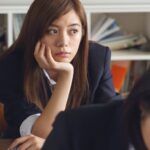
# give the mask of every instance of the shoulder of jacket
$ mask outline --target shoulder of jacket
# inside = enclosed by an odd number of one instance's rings
[[[19,51],[15,50],[15,51],[8,53],[0,58],[0,66],[12,66],[19,63],[19,60],[21,60],[21,56]]]
[[[93,41],[89,41],[89,49],[90,51],[94,50],[98,51],[97,50],[105,51],[109,49],[108,47],[102,45],[97,42]]]

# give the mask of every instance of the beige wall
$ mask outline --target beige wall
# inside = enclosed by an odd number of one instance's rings
[[[0,6],[3,5],[26,5],[31,4],[33,0],[0,0]]]
[[[114,3],[121,3],[119,4],[126,3],[136,3],[134,4],[141,3],[149,3],[150,0],[80,0],[85,4],[98,4],[105,3],[103,4]],[[33,0],[0,0],[0,5],[26,5],[31,4]]]

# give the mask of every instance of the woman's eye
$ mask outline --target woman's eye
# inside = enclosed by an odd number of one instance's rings
[[[48,29],[48,34],[51,35],[57,34],[59,32],[55,29]]]
[[[78,33],[78,30],[77,29],[73,29],[69,31],[72,33],[70,34],[74,34]]]

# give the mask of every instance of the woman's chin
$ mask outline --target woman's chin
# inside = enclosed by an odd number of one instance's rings
[[[58,62],[70,63],[71,62],[70,59],[66,58],[58,58],[54,60]]]

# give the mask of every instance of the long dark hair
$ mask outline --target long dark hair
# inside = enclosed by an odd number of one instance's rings
[[[72,62],[75,72],[70,94],[69,99],[67,105],[68,108],[72,108],[77,107],[81,104],[86,103],[86,99],[88,99],[88,81],[87,76],[88,54],[88,48],[87,27],[87,23],[85,11],[80,1],[81,0],[35,0],[30,7],[27,13],[20,33],[18,39],[14,43],[4,55],[6,55],[11,52],[16,50],[22,51],[24,58],[23,62],[24,72],[24,92],[29,102],[33,103],[43,109],[45,107],[48,100],[49,99],[44,76],[43,71],[38,65],[34,57],[34,52],[35,46],[38,40],[42,38],[46,32],[50,24],[56,19],[65,14],[71,10],[75,11],[79,17],[81,21],[83,29],[83,34],[77,55],[75,57]]]
[[[141,122],[142,116],[140,107],[142,104],[142,109],[145,111],[150,112],[150,68],[135,84],[129,95],[126,100],[125,105],[125,119],[129,140],[134,146],[136,150],[147,150],[146,146],[145,145],[144,141],[142,137],[141,128]]]

